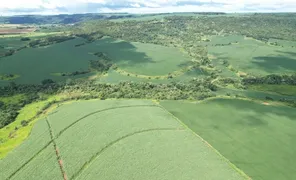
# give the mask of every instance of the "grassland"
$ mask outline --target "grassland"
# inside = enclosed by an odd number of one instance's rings
[[[289,107],[255,103],[256,102],[231,99],[216,99],[201,103],[197,103],[170,101],[161,102],[161,104],[182,121],[195,132],[197,133],[207,141],[223,155],[252,178],[253,180],[262,179],[274,180],[283,179],[295,179],[295,155],[296,145],[294,139],[296,135],[295,133],[296,121],[295,122],[296,113],[294,109]]]
[[[1,174],[1,179],[22,179],[27,177],[49,179],[62,179],[68,177],[67,179],[96,179],[100,178],[113,179],[194,179],[198,177],[204,179],[244,179],[244,176],[230,166],[226,160],[218,154],[200,138],[161,107],[151,101],[137,100],[110,100],[102,101],[92,100],[62,104],[43,120],[38,121],[29,138],[20,146],[14,150],[5,158],[0,161],[0,166],[5,172]]]
[[[272,73],[293,73],[296,67],[295,51],[295,49],[290,46],[283,47],[281,46],[273,46],[268,43],[266,43],[249,38],[244,38],[241,36],[228,36],[224,37],[218,36],[214,36],[210,42],[203,42],[202,45],[208,45],[208,49],[209,53],[213,57],[213,62],[217,64],[222,61],[227,60],[232,67],[233,68],[238,71],[253,75],[266,75]]]

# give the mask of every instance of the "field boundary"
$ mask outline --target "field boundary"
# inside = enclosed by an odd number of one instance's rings
[[[248,180],[251,180],[251,177],[250,177],[240,169],[237,167],[229,160],[225,157],[217,150],[210,144],[199,135],[196,133],[184,123],[178,118],[175,116],[170,112],[162,106],[160,105],[159,105],[164,111],[168,113],[177,121],[196,136],[205,144],[212,150],[223,160],[234,170],[238,173],[243,177]]]
[[[63,179],[66,180],[68,179],[64,168],[62,159],[59,152],[56,142],[54,138],[53,131],[48,119],[48,117],[46,117],[46,121],[49,129],[51,140],[53,144],[55,152],[57,159],[62,175]]]
[[[177,128],[156,128],[152,129],[149,129],[138,131],[122,136],[122,137],[115,140],[111,142],[104,147],[99,151],[96,153],[85,163],[84,164],[70,179],[70,180],[75,179],[77,179],[81,174],[84,171],[89,167],[91,166],[93,162],[98,159],[103,152],[104,152],[110,147],[122,140],[133,136],[136,135],[140,134],[145,133],[156,131],[184,131],[187,129]]]

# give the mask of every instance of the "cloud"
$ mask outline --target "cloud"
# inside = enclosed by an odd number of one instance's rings
[[[113,12],[143,13],[180,12],[198,12],[203,11],[226,12],[283,12],[287,11],[290,12],[296,12],[296,5],[295,0],[218,0],[8,0],[0,3],[0,15],[30,14],[49,14],[72,13],[90,13]]]

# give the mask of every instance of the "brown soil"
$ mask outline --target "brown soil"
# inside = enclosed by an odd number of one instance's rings
[[[32,32],[33,32],[37,29],[33,28],[19,29],[15,28],[0,28],[0,35],[16,34],[24,34]]]

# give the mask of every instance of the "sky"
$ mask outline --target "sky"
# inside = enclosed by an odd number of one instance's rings
[[[46,15],[55,14],[64,14],[87,13],[107,13],[111,12],[116,13],[116,12],[139,13],[141,14],[146,13],[190,12],[226,12],[230,13],[237,12],[296,12],[296,0],[1,0],[0,7],[0,16],[9,15],[38,14]]]

